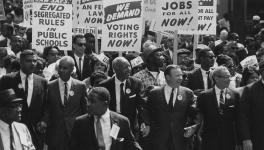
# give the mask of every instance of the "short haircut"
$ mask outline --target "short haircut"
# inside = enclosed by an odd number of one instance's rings
[[[95,38],[95,36],[91,33],[87,33],[83,36],[87,39],[92,38]]]
[[[91,97],[95,96],[93,95],[95,94],[97,95],[100,101],[109,102],[110,102],[110,98],[111,99],[109,91],[105,88],[103,87],[95,87],[91,89],[88,94],[88,102],[90,98],[91,100]]]
[[[167,76],[165,75],[170,75],[171,70],[174,69],[181,69],[180,66],[172,64],[173,65],[168,65],[165,70],[164,73],[165,78]]]
[[[20,55],[20,57],[21,61],[23,59],[27,56],[32,55],[30,56],[36,55],[37,56],[36,52],[32,51],[34,50],[27,49],[27,50],[22,51]]]
[[[216,76],[219,76],[219,73],[223,71],[228,71],[229,72],[227,67],[223,66],[220,66],[216,67],[213,71],[212,76],[214,80],[215,75]]]
[[[98,71],[93,73],[92,73],[90,77],[90,82],[91,86],[94,86],[95,85],[95,81],[99,79],[105,80],[106,78],[107,80],[107,76],[104,72]]]
[[[120,57],[116,57],[112,62],[112,67],[114,71],[116,70],[118,66],[120,66],[121,63],[128,62],[126,63],[131,64],[129,62],[125,57],[119,56]]]
[[[218,65],[219,66],[224,65],[229,61],[233,61],[233,59],[229,56],[224,54],[220,54],[219,56],[218,54],[216,61]]]
[[[72,43],[74,43],[75,44],[77,40],[77,39],[81,39],[85,38],[85,36],[81,34],[76,34],[78,35],[73,36]]]
[[[52,51],[50,50],[54,48],[57,49],[58,53],[60,51],[58,47],[56,46],[48,46],[44,48],[43,53],[43,57],[46,61],[49,51]]]

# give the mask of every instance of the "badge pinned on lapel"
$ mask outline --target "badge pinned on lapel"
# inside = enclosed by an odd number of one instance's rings
[[[69,95],[72,96],[74,95],[74,91],[70,90],[72,91],[69,91]]]
[[[226,98],[229,99],[232,97],[228,94],[226,94]]]
[[[131,93],[131,89],[127,88],[129,89],[126,89],[126,94],[130,94]]]
[[[178,94],[177,99],[181,101],[183,98],[180,94],[179,96]]]
[[[120,128],[117,124],[113,124],[110,132],[110,136],[116,140],[119,132]]]
[[[18,86],[19,89],[22,89],[23,88],[22,83],[19,83]]]

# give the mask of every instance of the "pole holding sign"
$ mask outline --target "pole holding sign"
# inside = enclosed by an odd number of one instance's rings
[[[3,1],[1,0],[0,5],[0,20],[5,20],[6,19],[5,14],[4,8]]]
[[[176,64],[177,66],[177,55],[178,51],[177,53],[178,47],[178,32],[176,29],[174,32],[174,41],[173,48],[174,46],[173,55],[173,64]]]

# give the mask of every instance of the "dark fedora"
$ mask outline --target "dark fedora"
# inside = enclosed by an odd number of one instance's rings
[[[0,91],[0,107],[12,106],[12,104],[17,103],[21,103],[23,99],[22,98],[18,98],[15,93],[13,89],[5,89],[7,90]]]

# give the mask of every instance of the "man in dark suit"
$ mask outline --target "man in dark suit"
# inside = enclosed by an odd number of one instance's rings
[[[208,46],[204,46],[200,48],[197,59],[197,64],[201,64],[201,68],[196,69],[191,72],[188,76],[188,80],[187,87],[194,91],[195,94],[198,95],[203,91],[211,88],[212,86],[212,80],[210,76],[210,68],[213,67],[214,63],[214,58],[215,56],[213,52]]]
[[[71,131],[76,117],[82,115],[86,112],[86,98],[85,100],[86,90],[85,85],[81,81],[71,78],[72,73],[74,68],[74,60],[69,56],[64,56],[59,63],[59,68],[58,72],[59,74],[59,78],[53,81],[48,84],[47,101],[47,105],[45,109],[45,115],[40,125],[40,130],[44,131],[47,129],[47,142],[49,150],[67,150],[69,147],[69,143]]]
[[[12,88],[15,92],[17,96],[23,98],[22,120],[20,121],[25,124],[26,124],[32,136],[33,142],[37,149],[42,149],[44,142],[44,138],[41,133],[37,131],[37,125],[44,113],[44,109],[46,93],[47,89],[47,81],[43,78],[39,76],[34,74],[33,72],[35,68],[37,59],[37,55],[31,50],[24,50],[20,56],[20,60],[21,70],[18,72],[16,72],[3,76],[0,81],[0,90]]]
[[[92,72],[91,64],[92,60],[92,55],[89,55],[85,54],[86,44],[86,40],[84,36],[82,35],[77,35],[73,37],[73,43],[72,48],[73,48],[72,52],[69,53],[69,57],[70,56],[74,59],[76,71],[77,77],[77,79],[82,81],[83,80],[90,76]]]
[[[150,136],[152,143],[152,150],[177,150],[175,149],[183,150],[186,148],[184,136],[184,128],[187,121],[188,116],[195,119],[196,115],[195,109],[192,106],[194,102],[194,96],[193,92],[189,89],[185,87],[180,86],[182,79],[182,72],[179,66],[175,65],[168,65],[164,73],[167,84],[165,86],[154,89],[149,93],[149,98],[147,102],[148,104],[148,112],[150,117],[151,125],[151,129]],[[193,133],[186,134],[186,138],[190,136],[195,132],[191,132]]]
[[[202,139],[202,150],[234,150],[236,145],[238,144],[237,129],[237,110],[239,99],[239,93],[236,92],[228,88],[230,81],[231,76],[227,68],[223,66],[220,66],[215,69],[213,73],[213,78],[215,82],[215,86],[213,88],[201,93],[197,100],[197,106],[200,112],[203,123],[202,131],[201,135]]]
[[[109,109],[113,111],[117,112],[129,118],[129,119],[131,123],[131,127],[134,134],[139,131],[138,122],[144,122],[140,125],[142,126],[143,134],[147,134],[148,132],[149,127],[144,123],[148,123],[147,117],[146,116],[143,112],[144,107],[145,103],[140,94],[141,94],[142,87],[142,83],[140,80],[130,76],[131,71],[131,67],[129,62],[128,61],[128,60],[123,57],[118,57],[113,60],[112,64],[114,72],[115,72],[115,76],[112,77],[100,83],[100,86],[102,86],[108,89],[111,95],[111,100],[109,105]]]
[[[135,139],[130,128],[130,124],[128,119],[124,116],[109,110],[108,107],[110,100],[110,96],[109,92],[106,88],[102,87],[95,87],[89,92],[88,97],[88,111],[91,116],[86,115],[86,117],[78,118],[73,127],[71,140],[70,145],[70,150],[96,150],[100,149],[109,150],[141,150],[141,148]]]
[[[264,135],[264,120],[261,114],[263,114],[264,112],[264,103],[263,99],[264,95],[264,61],[263,61],[259,63],[259,71],[261,74],[262,78],[258,81],[245,87],[242,96],[239,109],[239,131],[241,138],[244,150],[263,150],[264,148],[264,141],[263,143]]]

